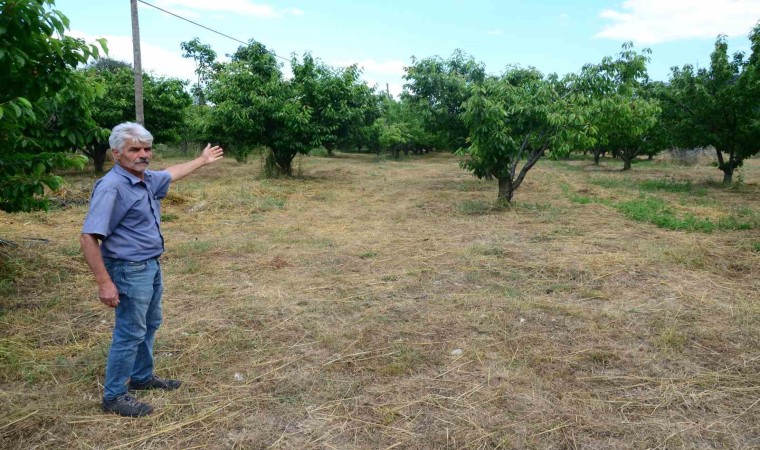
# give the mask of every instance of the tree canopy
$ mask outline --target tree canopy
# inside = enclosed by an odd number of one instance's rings
[[[621,52],[564,77],[543,74],[535,69],[510,65],[502,76],[488,75],[484,64],[458,49],[449,57],[414,58],[406,69],[404,90],[398,100],[363,83],[359,66],[331,67],[309,53],[291,59],[292,78],[283,73],[283,67],[263,44],[253,41],[239,47],[228,62],[219,62],[213,48],[196,38],[181,44],[184,57],[195,60],[195,79],[189,89],[185,81],[143,74],[146,125],[161,143],[215,140],[243,162],[254,149],[266,149],[266,173],[291,175],[293,158],[322,146],[331,156],[335,149],[363,149],[395,155],[439,149],[456,151],[463,156],[462,167],[479,177],[499,180],[499,199],[509,201],[539,158],[567,156],[571,150],[594,151],[596,163],[606,150],[622,160],[625,171],[639,155],[653,155],[666,147],[714,146],[725,183],[731,183],[734,170],[760,150],[760,22],[750,33],[751,53],[729,55],[725,36],[717,37],[709,68],[673,67],[669,82],[652,82],[647,75],[650,50],[635,51],[629,42]],[[69,20],[54,8],[54,0],[8,0],[0,3],[0,170],[0,208],[11,212],[45,208],[44,191],[60,186],[62,179],[54,174],[58,168],[83,166],[87,160],[75,152],[82,151],[93,159],[97,171],[103,170],[109,128],[133,117],[134,99],[132,66],[100,56],[108,50],[103,39],[92,45],[65,35]]]
[[[77,66],[99,56],[107,48],[104,40],[99,40],[97,46],[63,34],[70,24],[65,15],[53,8],[53,0],[9,0],[0,4],[0,84],[3,88],[0,92],[0,208],[7,211],[26,211],[48,207],[48,203],[43,196],[45,188],[57,189],[63,180],[52,173],[55,169],[69,167],[83,167],[87,158],[59,153],[79,148],[107,133],[92,118],[90,106],[103,91],[99,85],[90,83],[83,74],[75,70]]]
[[[321,144],[317,125],[311,121],[312,108],[305,104],[294,82],[285,80],[275,57],[260,43],[252,41],[248,45],[240,47],[229,63],[221,63],[209,87],[209,99],[215,106],[210,112],[210,131],[215,134],[232,149],[238,159],[244,160],[254,147],[264,145],[272,151],[267,158],[269,169],[289,176],[292,172],[292,161],[298,153],[305,154]]]
[[[713,146],[716,150],[718,168],[724,172],[723,184],[730,184],[735,169],[742,166],[745,159],[757,154],[760,150],[760,22],[750,33],[751,53],[747,59],[740,51],[729,57],[726,37],[721,35],[716,40],[709,67],[697,69],[690,65],[672,68],[669,87],[660,91],[665,115],[671,125],[671,132],[677,145],[686,147]]]
[[[185,120],[187,109],[192,103],[191,96],[185,90],[186,83],[180,79],[157,77],[144,72],[143,82],[144,108],[147,128],[150,129],[157,142],[168,143],[176,143],[180,141],[185,127]],[[134,94],[134,77],[131,67],[125,63],[102,58],[100,63],[93,64],[86,72],[90,80],[104,87],[104,96],[92,105],[92,117],[100,125],[109,129],[122,122],[134,120],[135,103]],[[86,153],[94,160],[96,171],[102,172],[105,155],[108,149],[108,143],[104,140],[90,142]]]
[[[595,131],[588,120],[588,108],[574,89],[571,78],[560,79],[555,75],[545,76],[535,68],[509,68],[502,77],[490,79],[471,87],[471,95],[465,103],[462,118],[469,132],[468,138],[469,146],[458,153],[466,157],[461,166],[480,178],[496,178],[499,184],[498,199],[507,202],[512,200],[514,192],[521,184],[529,170],[546,154],[555,157],[569,153],[574,147],[592,145]]]
[[[660,111],[658,102],[649,95],[647,69],[650,51],[646,49],[640,53],[635,51],[631,43],[626,43],[617,58],[605,57],[600,64],[585,65],[577,81],[579,89],[589,102],[589,120],[593,123],[596,130],[595,142],[593,146],[597,163],[599,151],[604,148],[609,149],[624,161],[624,170],[630,170],[633,159],[643,153],[652,153],[661,149],[656,147],[659,143],[653,135]]]
[[[337,69],[328,66],[306,53],[300,62],[294,57],[291,62],[294,77],[292,82],[298,89],[300,100],[311,109],[311,120],[314,124],[322,146],[326,148],[330,155],[339,146],[351,144],[359,128],[369,127],[381,115],[373,94],[373,89],[369,88],[360,78],[361,72],[356,65]]]
[[[189,41],[183,42],[179,45],[184,52],[182,57],[194,59],[196,66],[195,72],[197,76],[197,80],[191,90],[196,104],[201,105],[206,105],[206,97],[205,90],[214,70],[216,57],[217,55],[210,45],[204,44],[197,37]]]
[[[470,86],[484,82],[486,78],[485,66],[461,50],[457,50],[447,59],[436,57],[417,59],[412,57],[412,65],[406,68],[405,80],[406,100],[418,107],[426,129],[435,139],[435,146],[440,149],[454,151],[466,145],[468,130],[462,120],[463,104],[470,96]]]

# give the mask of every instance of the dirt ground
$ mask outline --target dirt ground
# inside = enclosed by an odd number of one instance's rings
[[[0,237],[17,245],[0,247],[0,448],[557,448],[760,448],[760,228],[715,230],[710,233],[667,229],[628,217],[610,204],[654,195],[673,211],[715,221],[734,214],[756,222],[760,209],[760,161],[748,160],[734,189],[721,188],[722,173],[709,165],[680,166],[664,160],[637,163],[629,174],[620,171],[622,163],[606,160],[597,168],[590,160],[540,161],[517,192],[511,209],[495,208],[496,182],[478,180],[459,168],[456,156],[437,154],[378,161],[372,155],[340,154],[333,158],[299,157],[300,178],[263,180],[258,163],[240,164],[229,158],[175,184],[163,205],[164,321],[156,343],[157,374],[184,380],[178,392],[140,394],[157,409],[147,418],[129,419],[101,413],[100,396],[114,313],[98,302],[96,285],[79,251],[78,236],[94,174],[73,174],[51,213],[0,214]],[[666,187],[691,182],[683,192],[639,190],[646,180],[662,180]],[[166,157],[153,165],[160,168],[182,161]],[[578,203],[578,196],[608,201]]]

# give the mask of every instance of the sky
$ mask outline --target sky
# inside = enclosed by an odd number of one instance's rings
[[[651,79],[666,81],[672,66],[708,66],[716,35],[726,34],[730,53],[751,50],[747,35],[760,19],[760,0],[500,0],[144,0],[149,3],[242,41],[256,40],[284,59],[309,53],[329,65],[339,67],[356,63],[362,68],[365,81],[398,96],[404,86],[404,67],[410,65],[413,57],[418,59],[437,56],[447,58],[458,48],[484,64],[489,73],[500,75],[508,65],[533,66],[545,73],[565,74],[578,71],[582,66],[619,53],[624,42],[632,41],[636,50],[649,48],[652,52],[648,69]],[[195,78],[193,61],[182,57],[180,43],[198,37],[202,43],[211,45],[222,61],[239,47],[240,43],[174,17],[142,3],[138,3],[143,69],[158,75],[191,80]],[[91,42],[100,37],[107,38],[110,57],[132,63],[130,0],[56,0],[55,6],[71,20],[69,34]],[[289,64],[281,60],[287,73]]]

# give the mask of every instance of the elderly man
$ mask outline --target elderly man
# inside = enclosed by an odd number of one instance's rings
[[[144,416],[152,412],[152,407],[130,395],[131,391],[152,389],[173,390],[178,388],[182,382],[156,376],[153,372],[153,347],[155,334],[162,320],[161,298],[163,289],[159,256],[164,252],[164,241],[160,228],[160,200],[166,196],[170,182],[180,179],[203,166],[220,160],[223,156],[223,148],[207,145],[199,158],[159,171],[146,170],[152,157],[153,136],[141,125],[134,123],[123,123],[113,128],[109,142],[115,162],[113,169],[95,183],[88,213],[85,219],[80,240],[85,258],[97,281],[100,301],[115,310],[115,322],[110,350],[107,361],[103,405],[104,411],[132,417]]]

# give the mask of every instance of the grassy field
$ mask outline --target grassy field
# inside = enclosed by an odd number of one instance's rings
[[[589,160],[541,161],[518,190],[513,208],[495,209],[496,183],[477,180],[459,168],[455,156],[437,154],[378,162],[370,155],[341,154],[333,158],[306,157],[298,160],[302,178],[261,180],[258,163],[240,164],[229,158],[177,183],[164,203],[164,322],[156,344],[157,373],[185,381],[179,392],[140,394],[157,409],[152,416],[137,420],[102,414],[99,400],[114,313],[97,301],[97,289],[79,250],[78,237],[94,175],[74,175],[51,213],[0,215],[0,237],[19,245],[0,247],[0,447],[5,448],[644,448],[760,448],[760,160],[749,160],[741,171],[742,184],[728,190],[720,186],[721,172],[705,164],[687,167],[661,161],[639,162],[630,173],[620,172],[621,163],[607,160],[597,168]],[[181,160],[168,157],[152,165],[161,168]]]

